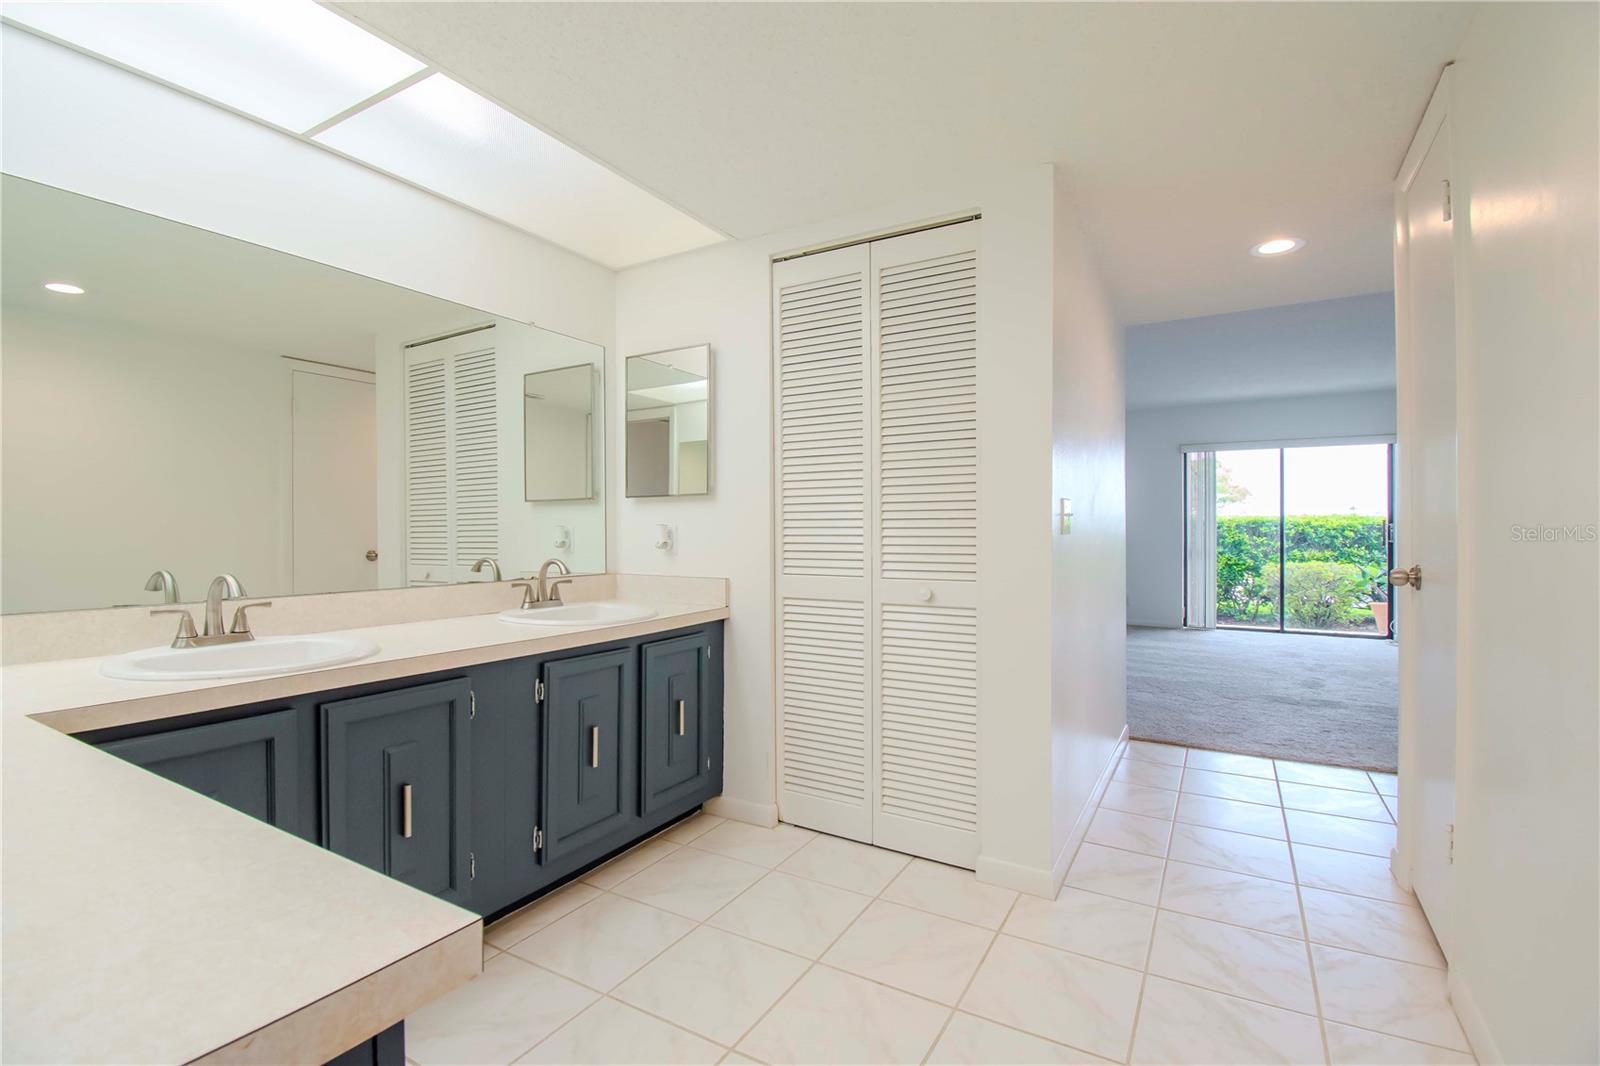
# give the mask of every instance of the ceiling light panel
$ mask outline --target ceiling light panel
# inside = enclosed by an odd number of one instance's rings
[[[423,70],[424,64],[310,0],[259,0],[240,3],[5,3],[5,19],[284,129],[302,133]]]
[[[539,236],[614,269],[716,243],[722,235],[448,77],[435,73],[315,135],[315,140],[360,161]]]

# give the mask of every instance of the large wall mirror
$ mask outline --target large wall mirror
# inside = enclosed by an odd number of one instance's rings
[[[625,483],[627,497],[687,496],[708,494],[711,486],[713,441],[711,350],[708,344],[629,357],[625,361],[626,388]]]
[[[364,590],[523,576],[554,556],[579,573],[605,569],[603,351],[599,346],[269,249],[6,175],[0,188],[0,443],[4,566],[0,578],[0,612],[17,613],[197,600],[217,573],[233,572],[253,597]]]

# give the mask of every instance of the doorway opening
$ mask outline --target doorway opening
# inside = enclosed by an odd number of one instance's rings
[[[1184,627],[1391,639],[1395,622],[1388,573],[1393,565],[1393,444],[1385,442],[1196,448],[1184,450],[1185,538]]]

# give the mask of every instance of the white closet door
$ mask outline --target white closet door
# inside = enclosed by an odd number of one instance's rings
[[[875,625],[869,600],[874,563],[871,539],[870,405],[867,306],[869,252],[863,245],[774,264],[773,299],[775,371],[775,486],[778,561],[776,634],[780,812],[786,820],[861,841],[873,840],[874,724],[870,655]]]
[[[405,474],[407,582],[411,585],[445,584],[473,579],[469,566],[480,557],[499,558],[499,429],[494,335],[491,329],[411,347],[405,352]]]
[[[406,417],[405,440],[405,536],[408,585],[440,584],[449,581],[449,565],[452,554],[449,488],[449,455],[447,405],[448,359],[438,354],[426,356],[408,352],[405,369]]]
[[[474,579],[469,567],[480,558],[499,559],[500,476],[499,471],[500,438],[497,399],[496,351],[492,346],[455,356],[451,370],[452,455],[451,497],[454,539],[454,582]]]
[[[873,841],[878,845],[970,868],[978,856],[977,722],[977,520],[978,512],[977,425],[977,223],[967,223],[872,243],[869,325],[874,353],[868,385],[877,409],[872,437],[876,518],[873,539],[878,558],[873,591],[872,648],[877,711]]]

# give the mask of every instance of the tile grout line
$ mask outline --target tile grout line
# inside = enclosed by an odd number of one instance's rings
[[[964,983],[960,991],[954,998],[954,1002],[920,1062],[926,1064],[942,1040],[977,976],[986,962],[1001,933],[1004,929],[1021,898],[1021,893],[1014,890],[1013,898],[996,927],[991,932],[990,939],[972,972]]]
[[[1150,976],[1150,967],[1161,914],[1166,878],[1170,863],[1171,835],[1169,830],[1166,852],[1162,856],[1162,868],[1159,876],[1151,927],[1151,933],[1140,975],[1140,983],[1123,1063],[1131,1062],[1136,1044],[1139,1023],[1142,1017],[1144,999]],[[1182,779],[1188,774],[1187,759],[1188,752],[1185,748],[1184,761],[1180,778],[1180,795]]]
[[[1318,1034],[1325,1062],[1331,1063],[1332,1059],[1327,1032],[1327,1026],[1316,968],[1309,925],[1306,913],[1294,850],[1292,846],[1288,849],[1292,873],[1295,879],[1295,896],[1299,913],[1305,945],[1305,954],[1316,1013]],[[1280,780],[1278,787],[1281,799],[1282,784]]]

